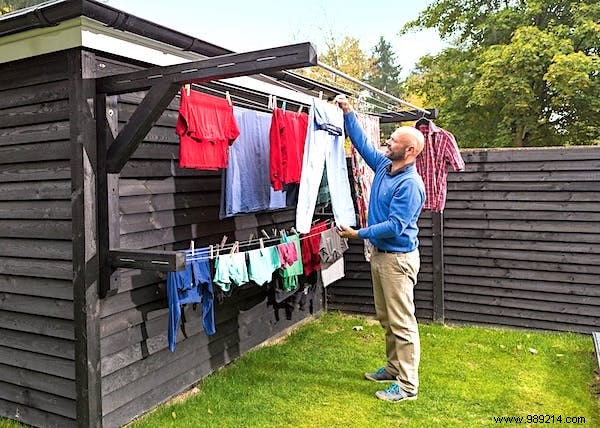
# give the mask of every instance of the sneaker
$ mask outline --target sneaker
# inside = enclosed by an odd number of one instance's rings
[[[408,401],[417,399],[417,393],[410,393],[403,390],[398,383],[394,383],[385,390],[375,392],[376,398],[383,400],[393,402]]]
[[[371,372],[365,373],[365,378],[372,381],[379,382],[394,382],[396,381],[396,377],[389,374],[383,367],[374,372]]]

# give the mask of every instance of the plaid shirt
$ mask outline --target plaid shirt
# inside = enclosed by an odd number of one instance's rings
[[[426,200],[423,209],[428,209],[434,212],[440,212],[444,210],[446,200],[448,165],[451,165],[454,171],[462,171],[466,167],[461,156],[454,136],[449,132],[437,126],[431,120],[428,124],[420,125],[415,127],[422,132],[425,137],[425,145],[423,150],[416,160],[416,167],[424,182],[426,191]]]

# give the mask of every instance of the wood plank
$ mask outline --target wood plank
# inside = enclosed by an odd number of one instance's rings
[[[68,399],[42,392],[25,388],[0,381],[0,399],[6,400],[10,400],[17,403],[29,405],[38,409],[72,419],[76,418],[75,411],[74,400]]]
[[[566,324],[577,325],[598,328],[600,325],[600,318],[596,316],[586,316],[569,314],[555,313],[551,311],[534,310],[528,309],[504,307],[489,305],[483,306],[478,303],[447,301],[447,317],[449,321],[451,320],[450,311],[465,312],[470,312],[478,315],[483,314],[524,319],[524,320],[548,322],[550,320],[557,323],[557,325]]]
[[[100,315],[103,318],[131,308],[133,308],[160,300],[164,301],[164,293],[158,293],[158,288],[155,284],[150,286],[133,290],[128,292],[116,294],[116,295],[107,297],[102,305]],[[165,306],[163,302],[163,307]]]
[[[500,162],[466,163],[466,168],[464,172],[481,172],[485,173],[496,172],[519,172],[531,171],[535,172],[558,171],[580,171],[597,169],[600,165],[600,158],[597,157],[600,155],[600,150],[596,150],[596,159],[590,158],[574,160],[570,159],[534,160],[522,161]]]
[[[71,230],[71,221],[55,220],[51,221],[39,220],[12,220],[0,219],[0,236],[7,238],[29,238],[34,239],[42,237],[53,240],[66,240],[70,238]]]
[[[528,280],[535,281],[545,281],[586,284],[595,285],[600,285],[600,278],[596,275],[559,272],[552,272],[534,271],[521,269],[505,268],[480,267],[474,266],[463,266],[446,263],[446,273],[449,274],[471,276],[475,276],[492,277]]]
[[[3,109],[52,101],[65,100],[68,98],[68,81],[58,81],[46,83],[46,82],[36,85],[28,86],[5,90],[0,92],[0,109]]]
[[[0,329],[0,333],[3,338],[3,343],[10,348],[40,353],[47,355],[56,356],[61,358],[74,360],[74,352],[73,341],[52,337],[45,336],[36,332],[35,334],[12,330],[4,329]]]
[[[76,397],[74,381],[29,370],[0,364],[0,381],[16,385],[26,389],[32,389],[52,394],[58,396],[74,400]]]
[[[482,210],[503,210],[526,211],[575,211],[584,212],[589,211],[594,212],[598,210],[600,203],[596,200],[591,200],[588,202],[540,202],[512,201],[508,200],[504,201],[454,201],[448,200],[446,206],[448,210],[469,210],[473,209]]]
[[[100,337],[103,338],[135,326],[144,322],[149,315],[150,314],[156,311],[164,311],[166,304],[164,300],[159,300],[144,304],[140,304],[136,306],[103,318],[102,318],[101,322]],[[104,301],[101,305],[104,306]]]
[[[0,219],[36,219],[51,220],[55,219],[62,220],[66,219],[70,221],[71,215],[71,210],[70,201],[66,200],[54,201],[49,201],[10,201],[6,202],[0,201]]]
[[[595,159],[600,159],[600,151],[598,147],[588,146],[580,146],[578,147],[556,147],[530,148],[520,149],[516,148],[461,150],[461,154],[466,164],[475,163],[490,163],[494,162],[509,163],[523,161],[557,161],[564,160],[571,161]]]
[[[47,240],[25,239],[8,239],[0,238],[0,256],[18,257],[35,255],[36,258],[62,260],[71,260],[72,248],[72,244],[67,241]]]
[[[52,142],[25,144],[6,146],[0,146],[0,165],[54,160],[70,159],[70,143],[67,141],[59,141],[57,142]]]
[[[537,244],[544,241],[549,242],[556,243],[556,250],[559,250],[562,243],[596,244],[598,241],[598,235],[587,233],[561,233],[553,232],[521,231],[488,230],[464,229],[453,229],[449,227],[445,230],[446,240],[450,242],[455,238],[471,238],[497,240],[512,240],[516,242],[535,242]]]
[[[13,330],[37,334],[45,336],[72,340],[74,338],[73,325],[71,321],[16,312],[0,311],[0,328]]]
[[[38,104],[16,107],[4,109],[0,109],[0,128],[6,128],[52,122],[59,122],[68,120],[69,116],[69,103],[65,100],[51,101]]]
[[[500,261],[511,261],[510,265],[498,266],[503,267],[525,268],[535,270],[543,270],[572,271],[586,273],[590,273],[594,272],[600,268],[595,265],[599,257],[592,254],[565,252],[543,252],[521,248],[520,250],[507,250],[484,248],[476,248],[472,247],[466,248],[449,247],[446,253],[451,259],[450,263],[455,264],[466,264],[477,263],[476,259],[483,259],[488,260],[482,265],[488,265],[490,259],[499,261],[499,263],[506,263]],[[532,262],[539,263],[539,265],[526,264],[528,262]],[[555,263],[553,266],[547,263]]]
[[[63,281],[51,279],[46,279],[30,277],[0,275],[0,292],[27,295],[38,297],[45,297],[63,300],[72,300],[73,293],[71,281]]]
[[[501,277],[479,276],[466,276],[447,274],[446,279],[449,284],[464,285],[473,285],[481,287],[487,287],[503,289],[509,289],[541,292],[552,293],[576,296],[580,298],[591,297],[600,297],[600,289],[597,285],[581,284],[573,283],[567,284],[562,282],[548,281],[534,281],[527,279],[514,279]]]
[[[39,200],[69,200],[71,196],[70,181],[65,180],[63,181],[46,181],[36,182],[14,183],[0,183],[0,201],[20,200],[24,201]]]
[[[2,293],[0,301],[0,310],[25,313],[44,316],[48,316],[68,320],[73,320],[73,303],[70,301],[15,294],[6,293]]]
[[[51,161],[47,162],[39,162],[9,165],[4,166],[0,171],[0,183],[51,180],[62,180],[71,178],[71,173],[69,163],[62,161]]]
[[[535,171],[483,172],[469,172],[465,171],[458,173],[448,175],[447,182],[463,182],[484,181],[507,182],[512,182],[516,181],[529,182],[545,181],[550,182],[566,182],[579,181],[583,182],[592,181],[597,181],[600,177],[600,170],[586,171],[570,171],[543,171],[539,172]]]
[[[555,182],[548,181],[544,182],[522,182],[514,181],[498,182],[484,181],[462,182],[453,181],[455,182],[448,182],[448,192],[447,196],[450,200],[455,191],[461,191],[485,192],[490,191],[500,192],[527,191],[550,192],[560,192],[564,191],[571,192],[595,192],[600,191],[600,182],[576,182],[578,181],[566,182],[563,181]]]
[[[477,192],[470,190],[461,190],[454,190],[448,199],[455,201],[461,200],[468,201],[475,199],[482,201],[522,201],[529,202],[533,201],[540,202],[550,201],[571,202],[589,202],[598,201],[595,192],[577,190],[577,191],[562,190],[556,191],[550,191],[542,192],[538,190],[530,190],[526,191],[518,190],[498,191],[488,190]]]
[[[495,326],[509,326],[515,328],[521,328],[541,330],[562,331],[567,331],[583,333],[590,333],[594,331],[594,327],[569,323],[548,321],[549,320],[538,320],[510,317],[504,315],[480,314],[474,314],[466,312],[456,311],[448,311],[448,317],[454,322],[465,324],[472,324],[483,325],[487,324]]]
[[[0,275],[6,275],[29,276],[43,278],[60,279],[69,280],[73,278],[72,262],[68,261],[31,259],[11,257],[0,257]]]
[[[94,427],[101,427],[101,385],[99,335],[99,275],[102,268],[97,251],[98,226],[96,217],[97,201],[97,169],[98,165],[96,131],[96,124],[93,108],[87,100],[96,100],[95,72],[97,63],[93,53],[79,50],[70,51],[66,64],[70,78],[69,95],[69,119],[72,125],[70,138],[72,151],[71,158],[72,182],[72,208],[73,224],[71,238],[73,242],[73,276],[74,302],[75,348],[75,363],[74,368],[77,375],[76,398],[77,419],[79,426]]]
[[[508,296],[493,294],[484,295],[472,294],[464,294],[461,292],[455,292],[447,291],[446,296],[446,302],[467,302],[471,304],[479,304],[483,313],[488,307],[492,306],[495,308],[511,308],[528,310],[533,311],[544,311],[556,315],[576,315],[592,317],[596,317],[599,311],[598,306],[582,304],[575,304],[564,301],[552,301],[548,299],[538,300],[531,300],[518,295]]]
[[[140,178],[144,179],[151,178],[155,179],[161,177],[167,178],[170,177],[197,177],[204,176],[201,171],[188,168],[180,168],[178,160],[139,160],[131,159],[124,167],[120,174],[121,178]]]
[[[220,173],[210,172],[210,175],[199,177],[182,177],[180,178],[170,177],[162,179],[150,179],[146,180],[138,179],[120,179],[119,193],[122,198],[128,196],[166,194],[196,192],[203,193],[209,191],[215,192],[220,191],[221,183],[221,178]],[[0,195],[2,194],[0,189]]]
[[[297,44],[241,53],[233,53],[177,65],[165,67],[157,67],[100,79],[97,84],[98,92],[114,94],[144,90],[149,89],[156,80],[181,86],[187,83],[196,83],[252,74],[258,74],[273,71],[316,65],[317,58],[314,47],[309,43],[301,43]]]
[[[78,426],[75,420],[63,417],[46,412],[18,403],[14,403],[11,401],[7,401],[0,399],[0,415],[29,425],[43,427],[55,427],[74,428]]]
[[[122,217],[121,226],[121,233],[125,234],[157,229],[170,228],[187,224],[195,224],[204,223],[218,218],[219,214],[219,208],[210,206],[203,208],[169,210],[145,213],[131,214]]]
[[[3,65],[0,75],[0,90],[8,90],[14,88],[21,88],[42,83],[53,82],[69,79],[69,77],[65,69],[66,56],[65,51],[62,51],[11,62]],[[44,64],[44,72],[40,73],[39,68],[40,64]]]
[[[552,293],[547,290],[533,291],[503,287],[499,288],[484,287],[477,285],[469,285],[449,283],[447,288],[448,292],[452,292],[454,296],[465,295],[464,299],[470,301],[471,296],[500,297],[505,297],[515,299],[522,299],[525,301],[536,301],[536,304],[542,302],[538,307],[540,308],[550,303],[558,302],[568,308],[565,312],[573,310],[572,305],[582,306],[581,313],[589,315],[590,310],[600,311],[600,296],[594,297],[568,294],[567,290]],[[461,300],[458,297],[454,300]]]
[[[184,209],[204,207],[218,207],[220,200],[220,192],[192,192],[194,193],[149,195],[135,196],[120,198],[120,212],[123,214],[133,214],[180,209]]]
[[[0,146],[7,146],[19,144],[30,144],[42,142],[49,142],[69,139],[69,121],[62,121],[56,122],[44,123],[0,129]]]
[[[117,249],[109,251],[109,261],[110,265],[116,268],[129,268],[153,270],[168,272],[172,272],[184,270],[186,265],[186,255],[182,252],[147,250],[132,250]]]
[[[573,265],[561,263],[553,263],[538,261],[544,260],[543,255],[539,255],[539,259],[531,261],[526,260],[522,261],[518,260],[514,257],[508,260],[494,257],[490,258],[481,257],[467,258],[459,256],[447,256],[447,264],[452,265],[459,265],[477,267],[493,267],[509,269],[515,269],[535,271],[546,272],[575,273],[596,275],[600,273],[600,266],[596,265]]]
[[[578,212],[544,211],[516,210],[476,209],[455,209],[451,208],[444,212],[445,218],[465,220],[471,219],[480,220],[499,220],[522,221],[527,221],[527,219],[534,219],[538,221],[553,221],[569,223],[576,222],[596,222],[600,221],[600,214],[597,212]]]
[[[463,248],[473,248],[479,251],[487,251],[494,252],[497,250],[513,250],[520,251],[524,250],[522,242],[517,240],[504,239],[480,239],[467,237],[463,239],[457,236],[453,236],[451,240],[446,240],[445,245],[449,248],[454,248],[458,249]],[[564,252],[566,256],[571,253],[588,254],[600,254],[600,247],[595,242],[585,243],[567,243],[535,241],[535,252]]]
[[[73,361],[43,354],[35,353],[11,348],[0,345],[0,363],[18,368],[22,368],[47,374],[52,375],[75,381],[75,369]]]
[[[121,244],[123,248],[128,248],[132,249],[139,248],[149,248],[181,241],[188,241],[193,238],[205,242],[205,238],[219,236],[227,233],[230,237],[233,229],[229,222],[223,221],[217,221],[208,223],[187,225],[173,228],[159,229],[144,232],[128,234],[121,237]],[[211,241],[216,243],[214,239]]]

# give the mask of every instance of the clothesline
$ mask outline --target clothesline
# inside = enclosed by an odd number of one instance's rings
[[[266,239],[264,238],[255,238],[244,241],[238,241],[228,245],[224,246],[216,244],[193,249],[182,250],[186,255],[186,261],[200,261],[213,259],[221,255],[220,252],[223,251],[228,255],[237,244],[237,248],[259,245],[261,241],[264,243],[280,242],[281,236]],[[302,234],[299,238],[300,241],[319,235],[323,232],[322,230],[314,233]],[[333,220],[327,219],[317,223],[325,223],[326,226],[334,226],[335,222]],[[288,234],[286,231],[286,236],[299,235],[297,232]],[[213,257],[209,256],[212,251]],[[193,255],[197,252],[198,256]],[[210,250],[212,246],[213,251]]]

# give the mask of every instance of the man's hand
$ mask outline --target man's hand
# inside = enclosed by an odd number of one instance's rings
[[[340,94],[335,97],[333,101],[343,110],[344,114],[346,114],[353,110],[352,106],[350,105],[349,101],[345,95],[341,94]]]
[[[350,227],[344,226],[337,226],[336,230],[337,230],[338,235],[342,237],[342,238],[355,239],[359,238],[358,231]]]

